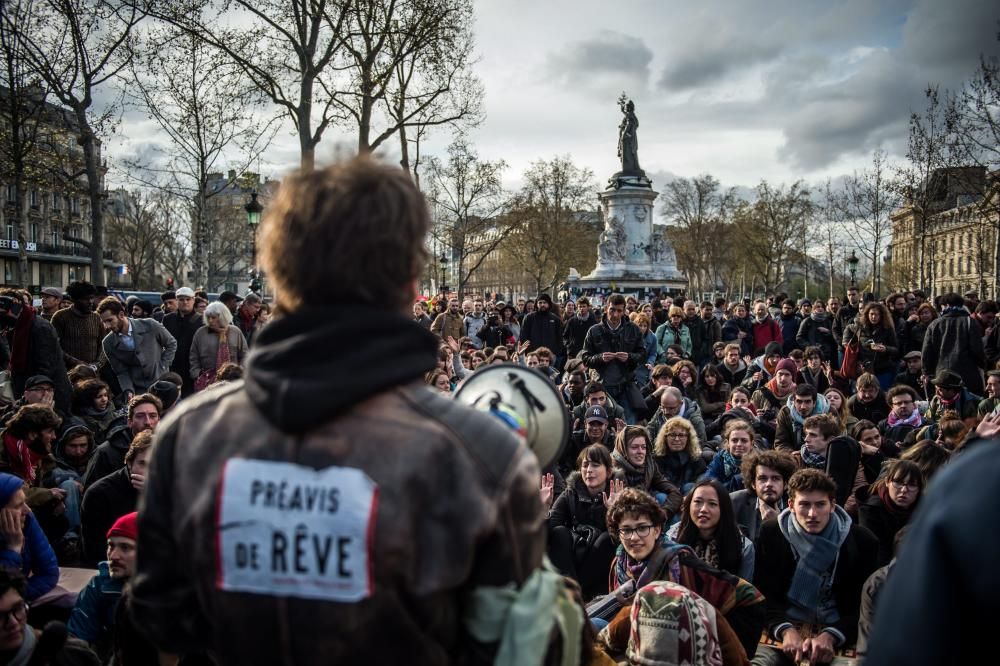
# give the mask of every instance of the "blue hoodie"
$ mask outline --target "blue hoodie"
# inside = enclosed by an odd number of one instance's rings
[[[54,552],[33,514],[29,513],[23,529],[24,545],[20,553],[10,549],[4,544],[0,545],[0,566],[21,570],[27,578],[25,601],[32,602],[53,589],[59,581],[59,572],[58,563]],[[0,472],[0,507],[5,507],[14,495],[23,485],[23,480],[16,476]]]

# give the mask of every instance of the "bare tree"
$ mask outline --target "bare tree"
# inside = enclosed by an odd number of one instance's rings
[[[261,118],[258,113],[259,91],[251,85],[244,70],[225,58],[195,35],[174,28],[152,30],[145,37],[131,66],[130,99],[158,125],[169,140],[169,149],[153,158],[126,160],[130,175],[145,184],[159,187],[187,201],[190,213],[193,271],[196,284],[208,284],[208,253],[216,233],[216,222],[208,216],[208,200],[226,190],[257,161],[270,144],[277,130],[277,117]],[[230,175],[222,189],[209,189],[210,174],[223,171],[226,165]]]
[[[525,272],[537,294],[552,289],[566,278],[571,267],[585,272],[596,263],[596,247],[599,235],[597,209],[593,193],[595,189],[592,172],[575,164],[566,156],[534,162],[524,175],[524,184],[513,207],[511,223],[514,229],[507,253]]]
[[[678,267],[686,273],[695,293],[706,292],[709,285],[714,289],[720,278],[719,259],[711,249],[717,249],[722,245],[712,241],[715,233],[734,207],[737,199],[734,189],[723,190],[718,180],[707,173],[690,179],[676,179],[665,186],[661,211],[671,229],[670,235],[678,260]]]
[[[751,275],[762,280],[762,286],[765,293],[777,288],[785,283],[788,260],[794,255],[802,256],[802,239],[807,236],[809,224],[812,218],[814,205],[810,198],[810,191],[802,181],[797,181],[789,187],[771,185],[763,179],[756,189],[757,200],[739,206],[734,215],[737,241]]]
[[[162,195],[137,190],[129,191],[122,190],[116,193],[107,207],[107,240],[109,247],[115,248],[128,266],[135,289],[157,289],[159,284],[154,278],[163,249],[169,238],[165,212],[162,208]]]
[[[978,69],[957,94],[949,96],[946,104],[945,119],[954,139],[954,147],[965,164],[984,165],[994,168],[1000,163],[1000,61],[982,56]]]
[[[494,162],[482,160],[465,139],[459,137],[449,145],[447,161],[434,158],[428,159],[429,197],[434,215],[433,235],[440,247],[445,248],[456,277],[458,294],[463,295],[465,285],[486,259],[511,234],[511,227],[502,222],[501,217],[507,204],[507,198],[502,185],[502,175],[507,165],[502,159]]]
[[[351,4],[349,0],[189,0],[159,4],[152,12],[156,17],[173,25],[217,50],[244,72],[256,89],[278,106],[291,121],[298,135],[301,169],[310,170],[314,166],[316,148],[328,127],[345,119],[333,101],[338,85],[338,73],[334,60],[342,45],[344,22]]]
[[[374,150],[398,133],[402,168],[410,169],[408,138],[411,130],[419,141],[426,128],[463,121],[468,126],[479,122],[482,86],[470,70],[474,45],[472,33],[473,9],[471,0],[354,0],[350,8],[343,47],[344,61],[351,80],[336,94],[337,102],[357,127],[359,152]]]
[[[40,21],[39,29],[23,37],[24,52],[33,71],[44,80],[54,97],[72,112],[84,158],[84,170],[87,180],[91,220],[91,236],[90,241],[65,234],[63,239],[83,245],[90,250],[92,281],[104,282],[103,166],[99,156],[99,135],[107,133],[113,124],[117,101],[110,101],[101,108],[95,108],[95,95],[99,92],[107,92],[106,88],[127,65],[130,52],[129,45],[134,36],[134,29],[144,16],[138,3],[125,0],[40,0],[39,5],[45,9],[44,20]],[[5,11],[3,21],[10,21]]]
[[[837,198],[837,205],[858,242],[858,247],[872,265],[874,290],[876,294],[881,294],[882,278],[882,260],[885,248],[891,236],[891,214],[900,205],[899,188],[895,183],[888,166],[886,153],[880,149],[873,152],[871,167],[860,172],[856,171],[844,181],[843,190]]]
[[[30,282],[29,262],[27,256],[28,201],[27,192],[29,183],[36,187],[47,180],[39,164],[39,129],[46,121],[59,123],[63,118],[50,118],[46,104],[48,92],[41,79],[34,75],[25,53],[24,36],[39,29],[39,21],[33,0],[15,0],[3,3],[4,18],[0,22],[0,56],[3,60],[0,75],[0,85],[6,90],[0,90],[0,170],[12,177],[15,188],[18,258],[15,280],[17,284],[26,285]]]

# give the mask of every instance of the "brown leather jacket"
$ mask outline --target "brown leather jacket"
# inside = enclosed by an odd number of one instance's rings
[[[537,461],[520,440],[491,416],[463,407],[422,385],[409,384],[363,399],[347,411],[301,435],[282,432],[251,401],[242,383],[193,396],[160,425],[140,510],[139,558],[134,583],[133,616],[159,649],[176,654],[208,649],[220,664],[444,664],[487,663],[495,646],[479,644],[463,630],[462,613],[467,594],[476,586],[520,583],[540,564],[544,548],[544,515],[539,497]],[[370,553],[372,588],[369,597],[348,603],[220,590],[221,566],[217,552],[220,481],[226,461],[233,457],[290,462],[318,470],[333,466],[361,469],[378,485],[378,498]]]

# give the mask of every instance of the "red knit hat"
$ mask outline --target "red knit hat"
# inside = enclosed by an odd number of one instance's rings
[[[784,370],[788,371],[794,378],[798,370],[798,368],[794,360],[786,358],[779,361],[775,369],[775,375],[779,371]]]
[[[136,541],[138,537],[138,533],[137,512],[132,512],[117,519],[107,533],[109,539],[114,536],[127,538]]]

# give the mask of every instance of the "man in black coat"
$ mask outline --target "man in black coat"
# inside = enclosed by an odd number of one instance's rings
[[[925,334],[922,353],[922,360],[924,375],[933,376],[940,370],[949,370],[961,376],[965,387],[975,395],[982,395],[984,389],[983,370],[986,360],[981,331],[978,324],[974,323],[964,305],[964,299],[960,294],[948,293],[942,300],[943,308],[941,316],[930,323]]]
[[[756,547],[755,584],[766,599],[768,635],[781,643],[780,649],[761,646],[753,662],[761,666],[781,666],[799,663],[804,660],[814,664],[830,664],[838,650],[853,645],[856,640],[862,588],[867,578],[877,567],[878,540],[870,531],[852,522],[850,516],[834,500],[836,485],[828,475],[816,469],[804,469],[794,473],[789,482],[789,508],[763,523]],[[812,625],[817,631],[810,636],[803,636],[802,625]]]
[[[519,342],[528,344],[526,351],[529,352],[539,347],[547,347],[557,358],[563,354],[562,328],[562,322],[558,315],[552,311],[552,300],[548,294],[541,294],[536,301],[536,310],[526,315],[522,321]]]
[[[608,298],[606,315],[601,324],[593,327],[587,333],[582,354],[583,361],[588,367],[596,370],[608,395],[624,409],[625,421],[630,424],[636,423],[635,412],[629,400],[628,390],[630,383],[634,385],[634,372],[640,363],[645,363],[646,351],[640,330],[636,325],[624,317],[625,307],[625,298],[620,294],[614,294]]]
[[[85,566],[96,568],[98,563],[106,559],[107,532],[117,519],[136,510],[140,491],[145,481],[146,471],[153,441],[153,431],[145,431],[136,436],[131,443],[125,458],[125,465],[100,479],[87,488],[81,504],[84,559]]]
[[[834,338],[838,346],[842,348],[843,344],[843,336],[847,326],[853,323],[860,311],[861,297],[860,293],[857,287],[852,286],[847,289],[847,302],[840,306],[834,318],[833,329]]]
[[[576,301],[577,310],[575,315],[567,321],[563,330],[563,341],[567,358],[575,358],[582,349],[586,335],[590,328],[599,322],[591,310],[589,299],[582,297]]]
[[[194,381],[190,375],[190,351],[194,334],[203,324],[203,316],[194,310],[194,291],[186,286],[176,290],[177,309],[163,316],[162,324],[177,341],[177,349],[170,370],[179,374],[183,381],[181,392],[182,397],[186,397],[194,393]]]
[[[28,379],[41,374],[51,380],[54,388],[54,408],[61,416],[69,416],[71,407],[72,389],[67,376],[62,353],[55,330],[49,322],[36,314],[34,308],[25,304],[16,290],[7,289],[0,291],[0,327],[4,332],[7,354],[0,353],[0,363],[4,367],[10,367],[15,399],[22,396]]]
[[[136,396],[129,402],[126,425],[112,430],[107,441],[98,446],[89,464],[83,479],[84,488],[88,487],[105,476],[121,468],[126,458],[132,442],[139,433],[146,431],[153,431],[158,423],[162,409],[162,404],[156,396],[147,393]]]

